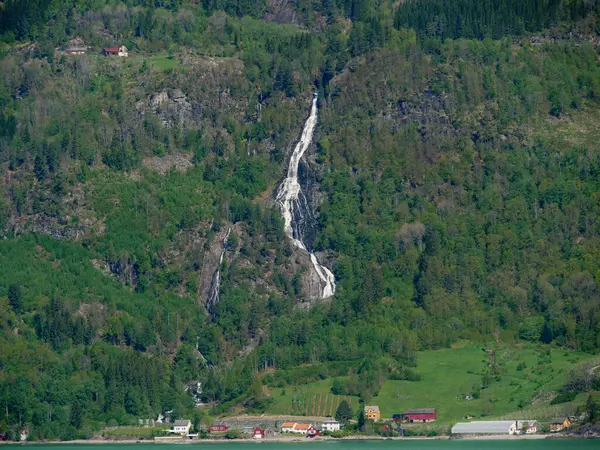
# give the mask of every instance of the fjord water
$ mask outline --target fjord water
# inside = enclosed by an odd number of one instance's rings
[[[600,439],[537,439],[535,440],[416,440],[392,441],[347,441],[295,442],[286,443],[274,442],[202,442],[186,444],[164,444],[158,443],[132,444],[51,444],[51,450],[89,450],[93,449],[108,450],[131,450],[135,447],[139,449],[147,445],[151,446],[152,450],[182,450],[181,445],[189,445],[194,449],[243,450],[370,450],[511,450],[586,450],[600,449]],[[48,445],[31,444],[27,445],[27,449],[43,450]]]
[[[311,262],[320,280],[322,286],[321,297],[326,298],[331,297],[335,292],[335,279],[333,273],[326,267],[320,264],[314,254],[307,249],[302,239],[302,223],[313,219],[310,207],[301,188],[298,176],[299,163],[305,152],[311,144],[317,121],[317,95],[313,99],[311,111],[303,130],[300,140],[297,144],[290,158],[287,175],[280,186],[277,196],[284,222],[284,229],[287,235],[296,247],[310,253]]]

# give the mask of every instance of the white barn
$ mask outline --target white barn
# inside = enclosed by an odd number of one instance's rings
[[[502,420],[500,421],[484,421],[460,422],[453,426],[451,432],[452,434],[461,435],[500,435],[505,434],[512,435],[518,433],[517,420]]]

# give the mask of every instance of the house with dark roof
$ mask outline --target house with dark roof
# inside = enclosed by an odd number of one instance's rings
[[[550,431],[553,432],[559,432],[567,428],[572,424],[571,420],[567,417],[562,417],[560,418],[556,418],[551,421],[550,426]]]

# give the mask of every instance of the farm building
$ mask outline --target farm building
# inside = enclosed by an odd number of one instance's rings
[[[213,425],[208,427],[208,431],[212,433],[223,433],[227,431],[228,431],[229,427],[227,425],[223,424],[219,424],[217,425]]]
[[[123,46],[112,48],[104,48],[103,51],[104,56],[111,56],[128,57],[128,51],[127,47]]]
[[[517,434],[517,421],[513,420],[503,420],[499,421],[484,421],[460,422],[452,427],[451,433],[457,435],[497,435],[508,434],[510,435]]]
[[[419,423],[433,422],[437,420],[437,413],[435,408],[425,408],[421,409],[413,409],[408,411],[403,414],[403,420],[408,422],[415,423]]]
[[[281,432],[286,433],[286,432],[290,433],[293,432],[294,428],[296,425],[296,423],[294,422],[284,422],[281,426]]]
[[[560,418],[556,418],[551,421],[550,426],[550,431],[553,432],[558,432],[563,430],[567,428],[572,424],[571,420],[567,417],[564,417]]]
[[[304,424],[296,423],[292,431],[292,433],[306,435],[311,427],[313,425],[309,424]]]

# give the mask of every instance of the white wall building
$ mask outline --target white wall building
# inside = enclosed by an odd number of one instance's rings
[[[534,434],[538,432],[540,428],[539,423],[535,420],[521,420],[517,421],[517,429],[520,433],[527,434]]]
[[[191,421],[189,420],[176,420],[173,424],[173,428],[170,433],[172,433],[184,435],[190,434],[189,433],[191,426]]]
[[[335,431],[339,431],[341,428],[341,423],[337,421],[333,420],[331,421],[327,421],[322,423],[322,428],[321,426],[322,431],[328,431],[332,432]]]

